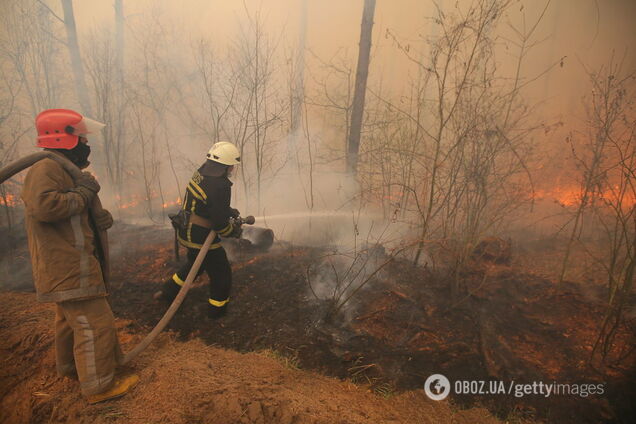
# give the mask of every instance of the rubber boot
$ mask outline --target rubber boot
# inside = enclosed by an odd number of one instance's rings
[[[162,289],[154,293],[153,298],[155,300],[164,302],[168,303],[172,303],[172,302],[177,295],[181,287],[174,282],[173,278],[170,279],[163,283],[161,288]]]
[[[90,396],[87,399],[89,404],[93,404],[117,398],[122,396],[129,392],[132,388],[136,386],[139,380],[139,376],[135,374],[129,374],[121,377],[117,377],[112,387],[108,390],[99,394]]]
[[[217,307],[209,304],[207,305],[208,313],[208,318],[213,319],[217,319],[221,318],[226,315],[227,311],[227,304],[222,306],[223,307]]]

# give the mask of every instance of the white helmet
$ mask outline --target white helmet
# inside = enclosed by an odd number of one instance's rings
[[[221,141],[214,144],[209,151],[207,155],[207,159],[211,161],[217,162],[228,166],[235,165],[240,163],[240,153],[236,146],[229,142],[225,141]]]

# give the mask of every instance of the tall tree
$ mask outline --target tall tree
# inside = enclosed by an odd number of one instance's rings
[[[123,0],[115,0],[114,8],[115,8],[116,37],[115,43],[115,47],[117,74],[117,82],[120,95],[122,94],[124,83],[124,20],[125,22],[123,6]]]
[[[291,122],[289,133],[287,151],[287,160],[295,160],[296,156],[296,142],[298,138],[298,133],[301,125],[303,113],[302,109],[305,96],[305,49],[307,30],[307,0],[301,0],[300,23],[300,29],[298,35],[298,44],[296,52],[296,57],[294,61],[292,88],[292,95],[290,112]]]
[[[351,125],[349,130],[347,152],[347,171],[351,174],[355,175],[357,171],[361,131],[365,100],[366,89],[370,56],[373,20],[376,0],[365,0],[361,26],[361,30],[357,68],[353,102],[352,107]]]
[[[64,23],[67,35],[67,44],[69,51],[74,79],[79,102],[82,109],[82,113],[88,115],[92,115],[92,111],[87,87],[85,79],[83,64],[79,47],[72,0],[61,0],[64,14]]]

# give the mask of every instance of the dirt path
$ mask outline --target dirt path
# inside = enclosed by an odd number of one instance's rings
[[[0,403],[0,423],[41,423],[45,422],[104,423],[162,422],[167,423],[422,423],[499,423],[485,409],[458,410],[446,402],[429,401],[422,391],[409,391],[396,396],[381,397],[360,386],[297,369],[270,351],[243,354],[207,346],[199,340],[178,343],[170,334],[164,334],[158,343],[142,354],[133,369],[141,375],[141,382],[130,395],[120,400],[90,406],[81,398],[76,382],[55,376],[52,324],[54,314],[52,305],[37,304],[33,294],[0,292]],[[122,330],[119,335],[127,350],[142,336],[128,333]],[[124,328],[130,323],[118,319],[118,326]]]

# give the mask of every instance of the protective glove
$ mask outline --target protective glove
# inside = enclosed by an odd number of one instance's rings
[[[97,228],[99,231],[103,231],[107,230],[112,227],[113,223],[113,218],[110,212],[106,209],[102,209],[98,211],[94,211],[93,217]]]
[[[243,230],[241,226],[241,225],[234,223],[232,225],[233,227],[231,233],[226,237],[230,238],[232,237],[236,238],[240,238],[242,234]]]
[[[100,190],[100,186],[96,179],[88,172],[84,171],[81,175],[76,181],[76,187],[72,191],[76,192],[81,195],[84,199],[87,205],[89,205],[96,194]]]
[[[230,208],[230,217],[234,218],[238,218],[240,215],[240,213],[238,209]]]
[[[93,175],[86,171],[85,170],[77,180],[76,183],[77,186],[84,187],[90,190],[94,193],[98,193],[101,187],[98,182]]]

